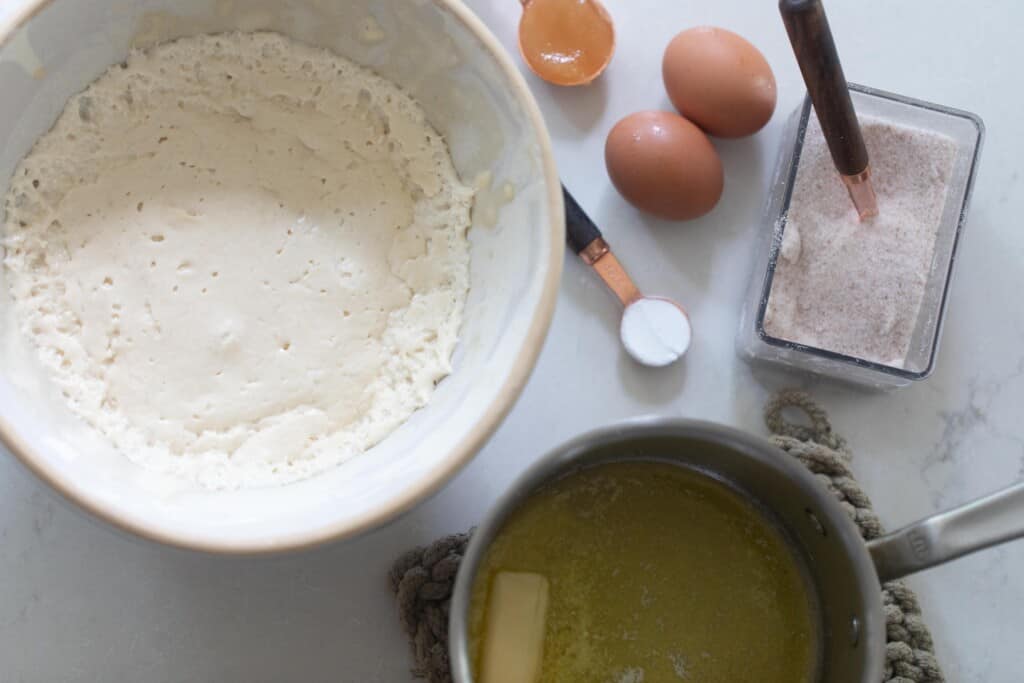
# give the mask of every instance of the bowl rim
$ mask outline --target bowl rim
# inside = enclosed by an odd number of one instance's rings
[[[449,13],[477,39],[510,83],[512,95],[524,111],[536,137],[546,191],[549,216],[549,255],[539,300],[522,344],[510,371],[493,402],[469,429],[448,455],[399,496],[377,509],[301,532],[280,535],[263,541],[214,539],[159,527],[124,516],[80,487],[63,472],[39,456],[6,415],[0,415],[0,442],[39,479],[96,518],[139,537],[171,546],[221,555],[261,555],[306,550],[330,542],[353,538],[373,530],[405,513],[436,492],[476,455],[513,407],[535,366],[553,317],[558,294],[565,249],[562,192],[549,134],[539,107],[519,69],[514,65],[509,54],[480,18],[460,0],[430,0],[440,11]],[[4,46],[53,0],[26,0],[25,4],[5,21],[0,21],[0,49]]]

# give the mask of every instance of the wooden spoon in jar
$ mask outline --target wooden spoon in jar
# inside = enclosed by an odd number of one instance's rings
[[[521,0],[523,12],[519,26],[519,46],[521,54],[531,70],[541,78],[555,85],[571,86],[588,84],[598,77],[608,65],[614,52],[615,36],[611,16],[597,0]]]
[[[861,221],[878,215],[877,197],[872,184],[868,154],[832,33],[821,0],[779,0],[779,8],[831,156]]]

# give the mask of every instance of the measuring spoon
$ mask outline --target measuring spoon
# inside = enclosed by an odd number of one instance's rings
[[[529,68],[541,78],[556,85],[568,86],[583,85],[591,82],[605,70],[613,55],[615,43],[614,29],[610,15],[597,0],[521,0],[523,11],[519,26],[519,45],[520,51]]]
[[[630,356],[641,364],[654,367],[666,366],[682,357],[690,344],[692,330],[688,316],[682,306],[670,299],[643,295],[612,252],[600,231],[563,185],[568,243],[586,264],[593,268],[624,306],[620,327],[620,340]]]

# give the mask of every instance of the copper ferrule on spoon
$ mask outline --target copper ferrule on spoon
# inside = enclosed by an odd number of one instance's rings
[[[596,263],[603,257],[611,251],[609,246],[603,238],[598,237],[586,245],[579,255],[588,266],[592,266]]]
[[[586,264],[594,269],[605,284],[620,301],[623,305],[627,306],[641,297],[641,293],[626,271],[603,238],[599,237],[588,243],[579,255]]]
[[[877,199],[871,180],[870,167],[866,167],[862,172],[852,175],[840,175],[847,190],[851,200],[862,221],[879,215]]]

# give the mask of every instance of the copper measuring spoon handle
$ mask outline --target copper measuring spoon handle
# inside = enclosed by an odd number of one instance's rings
[[[563,194],[565,207],[567,239],[570,246],[581,258],[585,263],[593,268],[607,286],[626,307],[643,296],[610,248],[599,229],[563,185]]]

